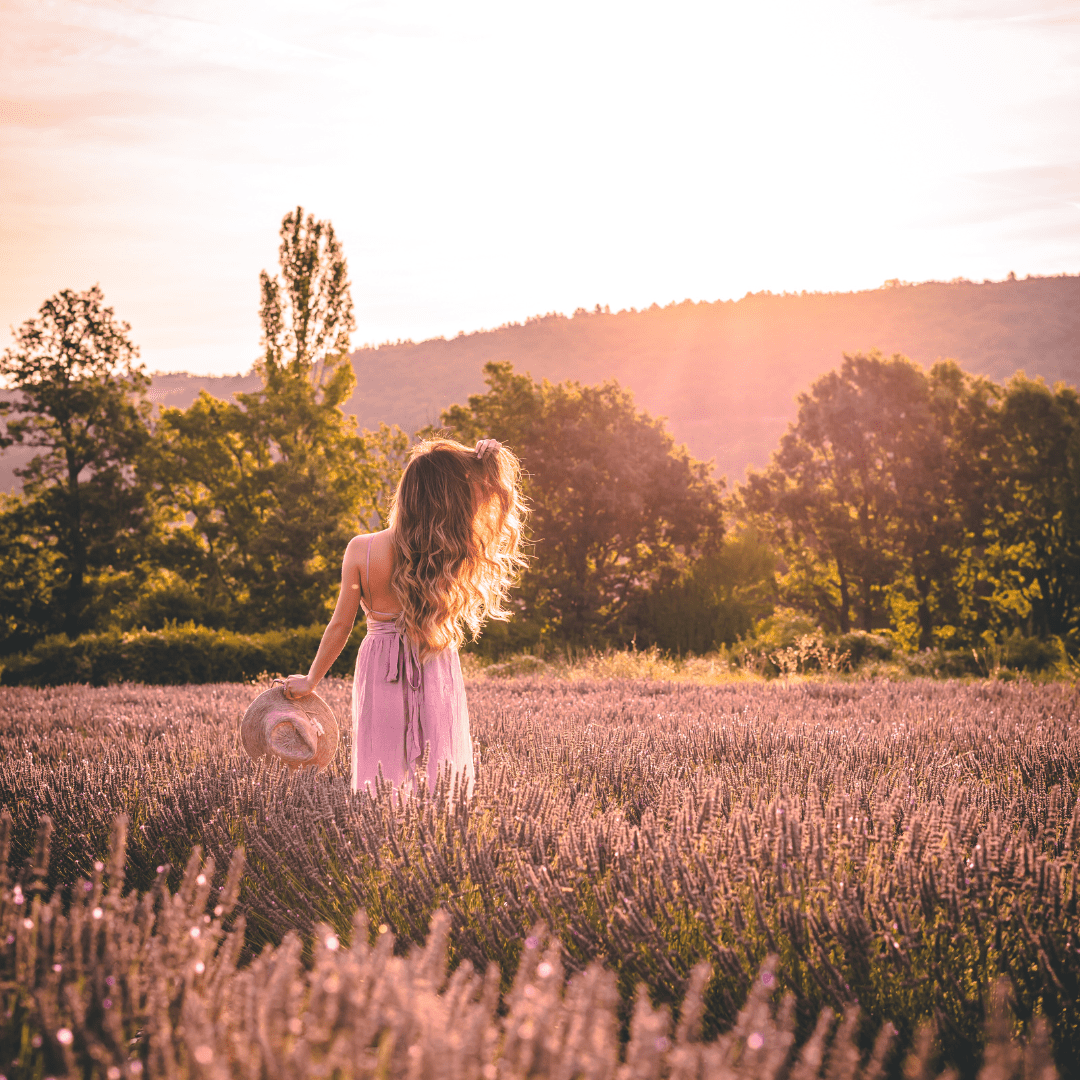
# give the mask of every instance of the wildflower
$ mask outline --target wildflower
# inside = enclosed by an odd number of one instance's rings
[[[747,1044],[748,1048],[755,1051],[761,1049],[764,1044],[764,1038],[760,1033],[754,1032],[747,1037]]]
[[[73,1035],[70,1029],[63,1027],[56,1032],[56,1039],[60,1044],[65,1046],[70,1045],[73,1041]]]
[[[201,1065],[208,1065],[213,1061],[214,1055],[213,1049],[205,1044],[195,1048],[194,1055],[195,1060]]]
[[[336,951],[339,946],[339,940],[336,935],[331,934],[326,937],[324,943],[326,948],[331,951]]]
[[[95,907],[91,913],[94,920],[100,920],[103,916],[103,909],[100,907]]]

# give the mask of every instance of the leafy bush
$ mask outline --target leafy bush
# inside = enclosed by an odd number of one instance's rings
[[[606,680],[570,682],[545,678],[479,680],[469,688],[473,733],[480,763],[475,796],[467,803],[452,799],[445,777],[436,793],[397,801],[386,787],[358,795],[349,790],[350,731],[328,772],[317,776],[249,762],[239,748],[238,721],[256,687],[10,689],[0,695],[0,798],[15,818],[12,845],[17,861],[32,857],[36,822],[45,814],[56,824],[51,859],[32,877],[46,890],[94,878],[94,862],[108,860],[110,823],[118,811],[131,817],[126,884],[153,890],[160,865],[183,866],[197,844],[222,867],[242,843],[248,859],[239,899],[248,949],[314,939],[318,971],[320,924],[347,943],[358,911],[395,933],[400,950],[426,943],[435,911],[448,914],[450,964],[482,971],[497,963],[503,990],[511,987],[534,926],[549,926],[564,971],[580,975],[599,962],[612,973],[620,1024],[635,1014],[635,985],[644,983],[650,1007],[694,1013],[699,973],[702,1039],[739,1029],[739,1015],[762,964],[775,954],[774,978],[793,998],[790,1030],[799,1044],[810,1038],[823,1009],[860,1018],[851,1035],[864,1052],[887,1020],[897,1028],[900,1053],[919,1047],[923,1023],[936,1026],[935,1054],[968,1077],[976,1075],[997,979],[1006,978],[1019,1026],[1046,1016],[1059,1063],[1080,1058],[1080,924],[1076,883],[1080,841],[1080,734],[1075,696],[1067,686],[1000,683],[733,683],[713,687]],[[324,694],[341,717],[349,713],[349,684],[332,680]],[[285,995],[271,1009],[285,1021]]]
[[[857,667],[866,660],[889,660],[893,658],[894,644],[889,635],[862,631],[854,631],[847,634],[838,635],[835,646],[841,651],[847,653],[852,667]]]
[[[1014,633],[1003,641],[979,648],[959,649],[931,649],[904,657],[905,666],[912,674],[939,677],[981,676],[1004,677],[1016,677],[1015,673],[1037,674],[1057,671],[1066,675],[1069,670],[1069,658],[1059,638],[1047,641]]]
[[[751,632],[755,622],[773,610],[775,557],[753,532],[744,531],[727,537],[710,553],[690,561],[682,574],[673,580],[663,577],[642,597],[628,623],[637,644],[648,647],[654,645],[676,655],[709,653],[734,643]]]
[[[989,651],[989,658],[991,662],[1010,669],[1032,673],[1039,673],[1053,669],[1062,662],[1064,651],[1060,639],[1044,641],[1036,637],[1027,637],[1016,631],[1006,639],[997,649]]]
[[[51,686],[83,682],[95,686],[132,682],[154,685],[170,685],[249,681],[262,675],[306,672],[317,650],[323,629],[320,625],[292,631],[278,631],[248,635],[187,624],[155,631],[113,632],[83,635],[72,641],[63,635],[49,637],[21,656],[5,658],[0,675],[0,684],[7,686]],[[364,631],[362,625],[355,629],[348,646],[331,670],[334,675],[346,675]]]
[[[820,635],[822,631],[808,615],[790,608],[777,607],[773,612],[756,623],[747,642],[760,651],[765,652],[792,647],[800,637]]]

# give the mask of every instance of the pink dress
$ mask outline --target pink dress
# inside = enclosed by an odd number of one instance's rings
[[[420,663],[417,648],[394,622],[367,617],[366,635],[357,655],[352,698],[352,725],[353,741],[352,788],[359,791],[370,785],[373,790],[380,771],[384,780],[405,791],[413,790],[425,744],[430,746],[427,774],[428,790],[434,790],[439,767],[449,763],[459,790],[472,794],[474,769],[468,710],[457,648],[447,647]],[[361,604],[366,616],[395,616],[367,608],[361,587]],[[370,580],[370,544],[369,540],[366,577]]]

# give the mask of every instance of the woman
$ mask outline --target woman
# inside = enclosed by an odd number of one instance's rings
[[[374,784],[380,771],[384,779],[407,790],[418,782],[416,771],[426,743],[431,745],[426,781],[433,789],[439,766],[449,762],[461,788],[472,793],[473,759],[467,706],[457,650],[468,632],[475,641],[486,618],[508,620],[508,590],[525,561],[520,551],[525,505],[520,489],[520,465],[514,454],[495,440],[480,440],[473,450],[446,438],[419,443],[412,451],[393,498],[387,530],[353,538],[343,559],[341,592],[308,675],[291,675],[285,682],[285,695],[296,699],[312,692],[346,644],[360,606],[366,614],[367,630],[357,658],[352,699],[353,762],[352,785],[355,791]]]

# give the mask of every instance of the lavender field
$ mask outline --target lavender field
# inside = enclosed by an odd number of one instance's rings
[[[385,791],[355,797],[347,788],[348,738],[327,774],[291,776],[243,757],[237,726],[254,686],[0,690],[0,798],[8,870],[0,888],[0,1071],[5,1077],[82,1076],[599,1077],[826,1077],[1041,1076],[1076,1075],[1080,1051],[1080,927],[1075,883],[1080,845],[1078,695],[1069,685],[1019,682],[751,682],[723,685],[479,678],[468,686],[480,769],[472,802],[452,801],[445,790],[399,804]],[[348,684],[334,681],[326,694],[339,716],[348,716]]]

